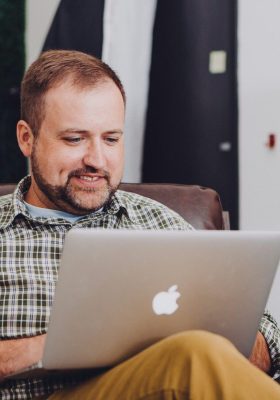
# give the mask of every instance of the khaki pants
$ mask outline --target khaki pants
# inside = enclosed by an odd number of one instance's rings
[[[54,393],[49,399],[54,400],[141,400],[203,400],[244,400],[251,400],[255,399],[266,400],[280,400],[280,386],[269,377],[252,365],[247,359],[243,357],[229,341],[217,335],[201,331],[192,331],[171,336],[161,341],[135,356],[101,375],[97,376],[74,388]]]

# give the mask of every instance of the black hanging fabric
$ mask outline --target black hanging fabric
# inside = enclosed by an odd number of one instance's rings
[[[202,185],[211,187],[217,190],[221,196],[224,209],[230,210],[231,228],[238,228],[238,172],[237,149],[237,90],[236,67],[236,32],[237,18],[236,1],[228,0],[179,0],[173,2],[167,0],[158,0],[154,29],[150,82],[145,137],[142,182],[171,182]],[[209,72],[209,53],[214,50],[224,50],[227,55],[227,69],[225,73],[213,74]]]
[[[43,50],[54,49],[69,49],[82,51],[93,55],[101,59],[102,52],[103,32],[103,22],[104,0],[84,0],[80,2],[76,0],[62,0],[59,5],[44,44]]]

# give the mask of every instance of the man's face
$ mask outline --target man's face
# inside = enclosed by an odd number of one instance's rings
[[[79,89],[66,82],[59,86],[48,91],[45,98],[45,116],[38,135],[33,144],[31,155],[32,184],[26,197],[26,201],[36,206],[61,210],[78,215],[82,215],[99,209],[106,203],[117,188],[122,177],[124,160],[124,141],[123,137],[124,115],[124,104],[122,96],[118,88],[112,81],[108,80],[93,88]]]

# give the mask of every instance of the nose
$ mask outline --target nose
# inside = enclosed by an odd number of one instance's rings
[[[86,149],[86,151],[84,155],[83,161],[86,166],[88,166],[92,167],[96,169],[104,169],[105,165],[105,156],[103,147],[101,142],[97,140],[95,141],[91,141],[88,145]]]

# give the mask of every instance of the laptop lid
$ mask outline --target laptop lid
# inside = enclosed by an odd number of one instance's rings
[[[191,232],[76,229],[70,231],[66,237],[43,359],[43,368],[52,369],[85,368],[111,366],[125,359],[164,337],[183,330],[202,329],[220,334],[228,338],[247,357],[250,353],[275,274],[280,256],[280,232],[202,231]]]

